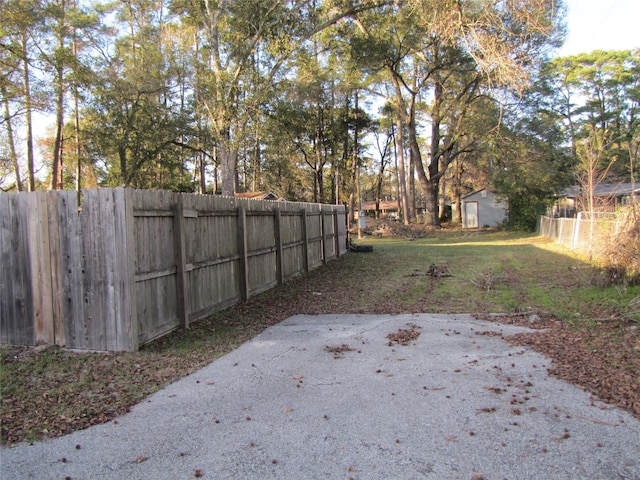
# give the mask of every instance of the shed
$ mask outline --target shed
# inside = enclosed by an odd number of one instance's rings
[[[500,198],[493,192],[485,188],[469,194],[463,197],[461,201],[462,205],[462,224],[463,228],[475,228],[487,226],[491,227],[500,225],[506,220],[508,208],[507,200]]]

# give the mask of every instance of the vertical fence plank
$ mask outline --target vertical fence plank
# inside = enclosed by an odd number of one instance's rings
[[[186,266],[185,235],[184,201],[182,195],[178,195],[176,203],[174,207],[174,247],[176,270],[176,283],[177,311],[180,324],[184,328],[189,328],[189,307],[188,303],[189,297]]]
[[[339,258],[341,254],[340,243],[339,227],[338,220],[338,211],[334,209],[332,213],[333,219],[334,238],[334,242],[335,254],[336,258]]]
[[[83,201],[81,217],[83,263],[84,307],[84,317],[78,323],[76,330],[76,339],[82,349],[102,350],[106,348],[105,333],[109,320],[107,309],[107,300],[104,294],[107,277],[106,259],[104,255],[104,246],[106,239],[101,228],[100,190],[84,190],[83,195]]]
[[[65,345],[63,306],[63,300],[64,296],[62,280],[60,240],[60,234],[65,235],[64,229],[65,225],[60,223],[58,219],[58,204],[57,199],[59,195],[57,191],[50,191],[46,193],[47,217],[49,240],[50,276],[51,288],[50,292],[51,304],[51,316],[48,321],[52,328],[53,344],[61,346]]]
[[[15,256],[12,268],[14,298],[13,302],[14,308],[14,315],[12,326],[15,333],[14,340],[17,344],[35,345],[35,321],[32,282],[32,261],[30,249],[29,226],[28,216],[29,211],[27,199],[30,193],[22,192],[12,197],[11,227],[13,231],[11,239],[11,249]]]
[[[78,193],[71,191],[57,193],[57,212],[59,225],[64,226],[64,230],[59,238],[60,262],[60,268],[62,279],[62,294],[60,298],[65,342],[65,346],[69,348],[81,348],[76,338],[77,332],[76,327],[83,322],[84,312],[83,258],[82,250],[80,216],[78,210]]]
[[[55,287],[52,281],[51,233],[49,230],[48,191],[38,191],[36,195],[36,202],[35,209],[37,213],[37,222],[36,224],[37,236],[31,238],[37,242],[34,249],[37,252],[38,260],[39,285],[36,287],[39,291],[38,297],[34,297],[40,310],[38,320],[36,334],[36,343],[41,344],[50,345],[55,343],[53,302],[52,297]]]
[[[29,227],[28,238],[31,261],[31,287],[33,294],[34,317],[36,344],[50,344],[52,339],[51,330],[47,327],[45,319],[49,317],[50,296],[46,295],[50,292],[50,279],[48,265],[48,255],[44,253],[48,248],[46,213],[46,203],[42,201],[44,192],[39,191],[27,197],[27,220]]]
[[[301,211],[301,228],[302,232],[303,252],[303,260],[304,272],[308,273],[310,268],[309,263],[309,240],[308,225],[307,210],[303,208]]]
[[[28,225],[25,225],[25,214],[21,211],[27,208],[26,201],[26,193],[18,194],[10,194],[0,193],[0,233],[3,237],[0,247],[1,251],[0,256],[2,270],[0,300],[3,304],[1,310],[0,325],[0,338],[3,342],[21,345],[32,345],[36,342],[33,325],[33,308],[29,274],[31,270],[28,246]]]
[[[116,188],[113,193],[114,198],[115,266],[115,284],[114,301],[116,328],[115,348],[119,351],[137,351],[139,346],[138,337],[138,325],[136,313],[135,263],[133,261],[135,250],[135,241],[133,223],[133,202],[130,189]]]
[[[14,317],[13,300],[13,280],[11,276],[13,252],[11,251],[10,240],[12,234],[10,216],[10,198],[8,194],[0,191],[0,343],[11,343],[13,330],[12,325]]]
[[[276,275],[277,283],[281,285],[284,283],[284,259],[282,235],[282,218],[280,208],[274,208],[274,229],[275,237],[276,259]]]
[[[242,299],[244,300],[248,299],[249,293],[249,277],[248,266],[247,237],[246,230],[247,226],[246,215],[246,210],[244,206],[238,206],[238,236],[237,241],[239,246],[240,262],[240,273],[239,277],[240,283],[240,294]]]
[[[136,235],[134,213],[134,191],[131,189],[125,189],[125,227],[127,245],[126,249],[129,287],[126,293],[128,297],[129,301],[123,305],[124,310],[123,314],[128,317],[129,338],[127,340],[126,349],[130,351],[137,351],[139,347],[139,324],[137,308],[137,291],[135,277],[138,265],[138,260],[136,254]]]
[[[96,326],[96,336],[98,349],[110,350],[117,350],[118,326],[118,320],[116,300],[117,284],[117,274],[115,270],[116,260],[116,245],[119,240],[116,236],[115,221],[114,190],[110,189],[99,189],[100,227],[104,241],[101,246],[103,249],[101,258],[105,275],[101,294],[104,298],[104,312],[106,323],[104,330]]]
[[[330,244],[329,243],[329,231],[328,224],[326,220],[326,212],[320,207],[321,236],[322,240],[322,263],[325,264],[328,262],[330,256],[329,251]]]

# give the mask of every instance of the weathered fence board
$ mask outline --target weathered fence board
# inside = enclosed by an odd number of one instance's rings
[[[319,266],[348,252],[345,207],[283,202],[263,202],[234,198],[115,188],[82,191],[82,208],[78,210],[78,195],[72,191],[0,194],[0,342],[12,344],[56,344],[75,349],[136,351],[138,347],[180,326],[187,327],[190,323]]]
[[[24,214],[21,221],[19,205],[26,206],[23,200],[25,195],[0,195],[0,208],[2,212],[0,219],[0,256],[1,264],[0,291],[0,312],[2,321],[0,327],[0,340],[4,343],[33,344],[35,340],[35,327],[33,309],[32,292],[30,286],[30,278],[31,270],[27,239],[28,225],[24,225]]]

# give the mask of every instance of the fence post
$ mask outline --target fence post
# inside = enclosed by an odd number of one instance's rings
[[[304,270],[307,274],[309,271],[309,244],[307,223],[307,211],[304,207],[301,211],[301,222],[303,245],[303,258]]]
[[[174,206],[174,246],[176,270],[176,288],[177,312],[181,326],[184,328],[189,328],[189,301],[187,276],[186,267],[186,257],[184,231],[184,200],[182,195],[178,194],[176,203]]]
[[[582,212],[579,212],[576,219],[575,220],[573,226],[573,231],[571,248],[574,249],[576,248],[579,240],[580,231],[581,223],[583,215]]]
[[[240,261],[240,273],[239,277],[240,281],[240,295],[243,300],[247,300],[249,296],[249,283],[248,260],[247,232],[246,211],[245,207],[241,206],[237,206],[238,216],[238,238]]]
[[[281,210],[277,207],[273,209],[274,213],[274,234],[275,238],[276,258],[276,273],[277,283],[281,285],[284,283],[283,247],[281,227]]]

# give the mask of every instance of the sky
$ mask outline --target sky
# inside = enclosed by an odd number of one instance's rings
[[[640,48],[640,0],[563,0],[569,9],[566,19],[568,34],[565,44],[557,53],[561,56],[575,55],[581,53],[586,53],[596,50],[623,50]]]

